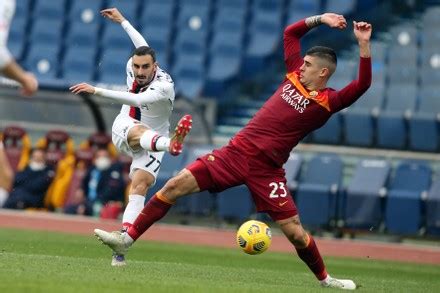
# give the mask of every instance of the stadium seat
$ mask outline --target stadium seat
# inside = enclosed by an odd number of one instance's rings
[[[133,45],[129,37],[122,27],[113,23],[108,22],[104,26],[101,40],[101,44],[102,48],[121,49],[133,48]]]
[[[103,83],[125,85],[126,83],[126,65],[131,53],[130,47],[125,46],[125,49],[118,49],[108,48],[104,49],[101,53],[101,57],[98,58],[100,66],[97,68],[98,72],[98,80]]]
[[[59,0],[55,1],[51,0],[36,0],[34,1],[33,12],[33,18],[36,19],[55,19],[59,18],[64,17],[66,9],[67,4],[66,6],[67,1],[65,0]],[[17,1],[18,2],[21,0]]]
[[[237,10],[229,8],[219,8],[212,26],[213,27],[214,35],[218,33],[238,33],[244,35],[246,27],[245,28],[246,22],[246,10]]]
[[[345,0],[327,0],[326,3],[324,11],[330,11],[334,13],[341,14],[345,16],[352,14],[356,11],[356,5],[358,1],[353,0],[349,1]]]
[[[66,52],[62,62],[62,74],[63,78],[69,81],[69,83],[73,84],[77,82],[90,81],[94,80],[96,50],[92,47],[69,47]]]
[[[72,22],[69,28],[70,28],[65,39],[65,43],[67,48],[77,47],[88,48],[97,48],[99,43],[99,26],[97,22],[91,23],[76,22]]]
[[[176,92],[181,95],[188,99],[192,100],[198,98],[201,94],[203,90],[203,86],[205,81],[205,70],[203,61],[202,56],[197,56],[181,54],[177,56],[174,68],[172,70],[176,87]]]
[[[383,210],[382,199],[386,194],[386,186],[390,171],[390,163],[384,160],[374,159],[364,159],[359,161],[349,184],[346,190],[344,215],[346,227],[366,229],[373,227],[377,229],[383,219]]]
[[[400,84],[398,85],[391,85],[387,90],[387,98],[385,108],[379,115],[377,128],[378,134],[377,146],[385,148],[393,148],[402,149],[406,147],[407,143],[407,136],[408,130],[406,124],[406,120],[411,116],[415,109],[417,94],[417,88],[415,84]]]
[[[427,195],[426,204],[426,227],[428,235],[440,235],[440,176],[437,177],[433,182],[431,187]]]
[[[23,18],[18,18],[14,17],[10,26],[10,28],[7,45],[11,53],[16,60],[21,60],[23,55],[26,42],[26,38],[27,34],[26,33],[27,19]]]
[[[233,0],[217,0],[216,3],[216,10],[218,10],[224,8],[236,10],[244,11],[248,8],[249,2],[249,0],[243,0],[239,1]]]
[[[175,41],[174,48],[174,56],[177,60],[179,54],[191,55],[196,56],[200,56],[205,57],[207,50],[207,32],[202,30],[197,30],[181,29],[178,34]]]
[[[440,97],[437,86],[426,86],[421,89],[419,105],[417,110],[411,117],[409,121],[409,145],[411,150],[435,152],[439,150],[440,144]]]
[[[400,50],[407,46],[415,47],[417,46],[419,42],[419,38],[418,31],[416,26],[410,23],[403,23],[405,24],[395,26],[391,28],[389,32],[391,37],[391,42],[395,44],[396,45],[400,46]],[[395,51],[390,51],[394,54]],[[392,54],[389,56],[392,57]]]
[[[436,6],[432,7],[429,7],[422,16],[422,21],[424,29],[425,28],[434,27],[438,27],[440,24],[440,6]]]
[[[288,6],[288,10],[287,25],[291,24],[299,20],[312,15],[316,15],[321,13],[321,1],[319,0],[297,0],[293,1],[290,1]]]
[[[149,26],[156,26],[172,28],[174,20],[174,10],[175,6],[173,1],[158,1],[157,3],[150,1],[144,6],[139,22],[141,28],[145,28]]]
[[[254,207],[251,195],[248,188],[244,185],[239,185],[241,186],[236,186],[223,191],[216,196],[217,215],[220,219],[237,223],[240,223],[250,217],[254,210]]]
[[[172,26],[155,26],[147,26],[142,29],[141,33],[146,40],[149,46],[155,50],[157,62],[158,62],[160,67],[166,70],[170,68],[169,62],[171,50],[171,36],[172,30],[171,32]]]
[[[320,128],[316,130],[312,133],[312,139],[315,143],[328,144],[340,144],[342,141],[342,117],[341,113],[336,113]]]
[[[294,154],[291,153],[288,160],[284,165],[283,167],[285,170],[286,175],[285,175],[287,182],[287,186],[292,193],[295,192],[298,187],[299,173],[300,175],[301,166],[303,161],[302,157],[298,154],[294,153]]]
[[[21,127],[17,126],[8,126],[4,129],[2,138],[5,149],[5,152],[12,169],[14,170],[14,172],[22,170],[27,166],[29,158],[29,154],[31,149],[31,142],[30,138],[25,129]]]
[[[282,18],[280,14],[278,17],[267,17],[263,14],[255,14],[248,29],[249,38],[249,42],[245,52],[243,67],[245,76],[253,76],[257,72],[262,70],[270,59],[275,53],[281,44],[282,34]]]
[[[30,43],[33,45],[60,46],[62,42],[62,26],[63,20],[59,18],[55,19],[49,19],[37,18],[32,24],[31,29],[31,33],[29,39]]]
[[[103,0],[96,0],[92,1],[88,0],[74,0],[76,1],[71,1],[72,5],[70,9],[69,18],[70,22],[82,22],[87,24],[94,23],[101,23],[102,18],[99,13],[102,8],[103,10]]]
[[[107,7],[116,7],[133,26],[136,27],[138,22],[138,18],[139,4],[137,0],[126,1],[124,0],[108,0],[107,3]]]
[[[375,139],[375,126],[377,117],[383,106],[384,100],[384,86],[378,86],[374,83],[363,96],[351,106],[343,112],[344,124],[343,122],[345,142],[349,145],[368,147],[374,145]]]
[[[54,46],[42,44],[37,45],[32,45],[27,55],[25,62],[25,67],[29,70],[33,72],[40,81],[43,79],[48,80],[57,78],[59,64],[58,55],[59,46]]]
[[[438,80],[440,80],[440,64],[439,62],[439,66],[436,68],[429,65],[422,66],[419,70],[420,87],[422,88],[426,87],[435,86],[438,84]]]
[[[337,155],[329,154],[321,154],[312,158],[306,165],[306,169],[302,174],[296,195],[296,202],[301,218],[302,223],[308,227],[319,228],[329,225],[331,219],[335,218],[336,212],[337,199],[340,188],[342,178],[343,164],[341,160]]]
[[[31,0],[22,0],[18,1],[15,1],[16,3],[14,18],[21,19],[27,19],[29,18],[30,10],[30,4]]]
[[[404,161],[397,167],[388,190],[389,190],[386,202],[385,224],[388,232],[399,234],[414,234],[418,233],[423,221],[422,216],[422,196],[430,189],[432,171],[428,164],[424,162],[412,161]]]
[[[209,96],[221,96],[221,95],[234,79],[238,78],[240,71],[242,55],[242,35],[235,33],[222,33],[218,32],[212,41],[208,59],[210,60],[207,71],[207,80],[205,86],[205,94]]]
[[[178,11],[178,15],[177,19],[176,24],[179,30],[182,29],[190,29],[196,31],[200,30],[209,32],[211,22],[210,17],[210,5],[193,6],[187,5],[181,6]]]

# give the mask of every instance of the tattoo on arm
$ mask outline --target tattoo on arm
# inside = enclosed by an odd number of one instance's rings
[[[306,24],[309,28],[313,28],[322,24],[321,19],[321,15],[315,15],[317,16],[313,16],[306,18],[305,22]]]

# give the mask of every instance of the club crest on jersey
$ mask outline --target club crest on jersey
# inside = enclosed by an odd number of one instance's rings
[[[281,98],[289,104],[289,105],[300,113],[303,113],[310,102],[310,100],[309,100],[302,95],[292,84],[288,83],[282,88],[282,92],[280,95]]]

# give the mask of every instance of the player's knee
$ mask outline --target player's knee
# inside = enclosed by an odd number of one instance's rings
[[[302,248],[307,246],[308,242],[308,237],[307,233],[303,228],[298,215],[297,215],[293,217],[292,218],[280,221],[278,221],[278,223],[286,236],[293,245],[297,248]]]
[[[193,192],[194,187],[193,189],[193,184],[191,176],[188,176],[187,172],[180,172],[178,175],[172,178],[166,183],[161,192],[165,195],[171,200],[174,201],[178,199],[179,197],[184,196]]]

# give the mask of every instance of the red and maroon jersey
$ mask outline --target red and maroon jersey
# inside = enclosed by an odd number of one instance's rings
[[[308,134],[324,125],[331,115],[351,105],[368,89],[371,83],[371,58],[360,58],[358,78],[339,91],[329,88],[318,91],[308,92],[299,81],[299,69],[303,62],[301,55],[300,38],[309,30],[304,19],[287,27],[284,32],[284,57],[287,68],[286,77],[273,95],[267,101],[244,128],[235,136],[234,140],[244,139],[250,142],[262,151],[278,165],[282,166],[287,160],[292,149]]]

